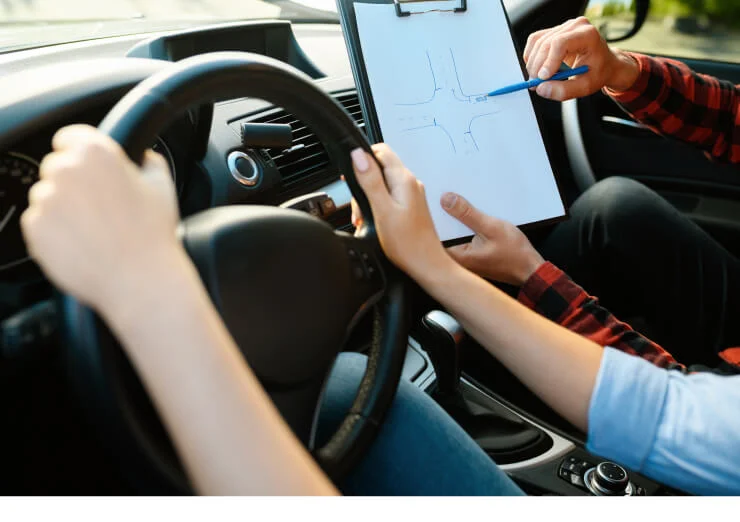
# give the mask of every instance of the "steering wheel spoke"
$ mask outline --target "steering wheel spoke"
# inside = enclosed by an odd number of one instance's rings
[[[343,244],[349,264],[352,283],[350,302],[356,311],[349,325],[350,330],[363,317],[365,313],[375,305],[383,294],[387,283],[382,254],[378,243],[375,239],[354,237],[344,232],[335,232]]]

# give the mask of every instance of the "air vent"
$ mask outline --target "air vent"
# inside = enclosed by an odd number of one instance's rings
[[[349,113],[360,128],[364,130],[364,120],[358,96],[356,92],[352,92],[350,93],[336,95],[335,98]]]
[[[275,163],[281,175],[282,181],[281,195],[300,191],[299,189],[311,189],[319,186],[324,182],[328,183],[337,177],[337,173],[330,170],[327,152],[316,136],[304,123],[282,109],[278,109],[249,120],[253,122],[262,123],[288,124],[292,127],[293,141],[293,147],[288,151],[272,148],[265,150]],[[365,127],[357,94],[353,91],[335,95],[335,99],[348,111],[360,127]]]

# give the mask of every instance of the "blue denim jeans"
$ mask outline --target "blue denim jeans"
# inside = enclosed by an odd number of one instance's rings
[[[393,404],[373,444],[363,459],[339,487],[345,495],[523,495],[522,491],[480,448],[449,415],[426,394],[408,381],[401,381]],[[330,377],[320,413],[318,440],[325,441],[341,421],[352,404],[366,365],[367,357],[354,353],[343,353],[339,357]]]

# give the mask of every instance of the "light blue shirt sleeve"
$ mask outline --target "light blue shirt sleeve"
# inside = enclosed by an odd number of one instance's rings
[[[622,464],[659,482],[694,494],[717,495],[740,495],[740,376],[722,376],[710,373],[686,374],[657,367],[645,360],[611,348],[605,348],[590,405],[587,450]]]

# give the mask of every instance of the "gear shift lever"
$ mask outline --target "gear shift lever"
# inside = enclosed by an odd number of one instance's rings
[[[465,336],[465,333],[460,324],[450,315],[438,310],[433,310],[424,316],[421,323],[424,338],[420,339],[422,347],[427,351],[433,365],[437,379],[437,394],[441,397],[449,397],[458,395],[461,371],[459,360],[459,347]]]

